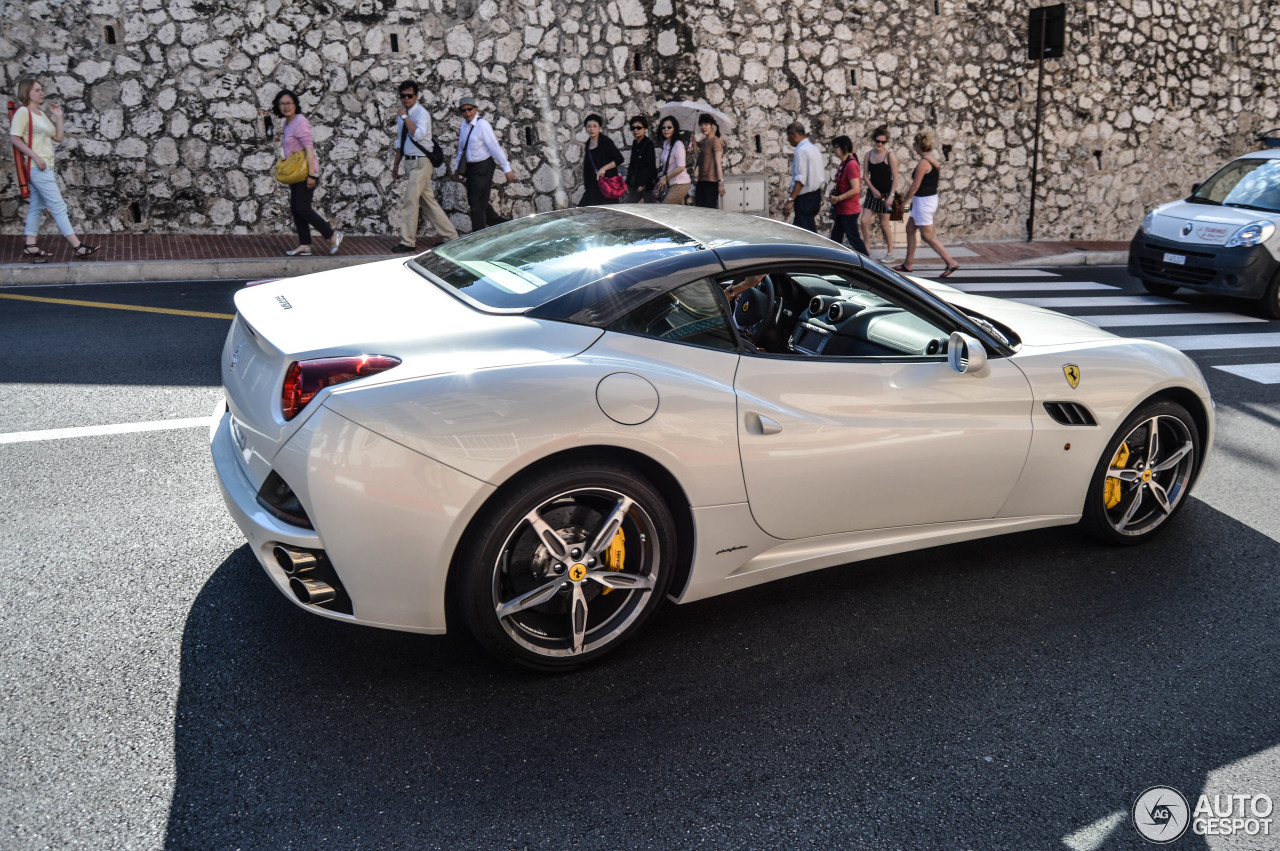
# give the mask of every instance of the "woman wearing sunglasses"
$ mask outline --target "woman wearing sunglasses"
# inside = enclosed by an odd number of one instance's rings
[[[640,114],[630,119],[629,124],[632,135],[632,142],[627,179],[628,192],[624,200],[625,203],[645,203],[654,201],[653,192],[657,177],[654,142],[648,136],[649,120]]]
[[[886,253],[883,259],[885,263],[893,262],[894,245],[892,227],[890,221],[890,210],[898,173],[898,159],[888,148],[889,134],[887,126],[881,125],[874,129],[870,135],[873,146],[862,159],[866,166],[867,190],[859,223],[862,238],[869,251],[871,243],[871,228],[873,220],[878,218],[886,244]]]

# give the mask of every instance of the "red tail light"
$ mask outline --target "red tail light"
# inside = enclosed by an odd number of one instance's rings
[[[324,358],[292,363],[287,371],[283,386],[281,399],[283,415],[286,420],[291,420],[324,388],[382,372],[401,363],[400,359],[383,355],[363,355],[359,356]]]

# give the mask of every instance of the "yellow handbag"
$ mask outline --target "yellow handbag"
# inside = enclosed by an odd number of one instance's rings
[[[281,184],[290,185],[305,181],[308,176],[308,165],[305,153],[301,151],[297,151],[276,163],[276,178]]]

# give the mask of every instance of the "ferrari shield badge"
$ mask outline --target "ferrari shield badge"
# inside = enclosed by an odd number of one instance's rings
[[[1063,366],[1063,371],[1067,381],[1073,389],[1079,386],[1081,375],[1079,367],[1074,364],[1068,364]]]

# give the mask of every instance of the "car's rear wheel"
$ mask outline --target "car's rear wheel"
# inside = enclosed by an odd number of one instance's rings
[[[1142,542],[1161,530],[1183,505],[1195,475],[1200,456],[1200,437],[1194,420],[1180,404],[1162,400],[1145,405],[1129,417],[1114,436],[1099,462],[1090,486],[1081,522],[1086,531],[1103,540],[1118,544],[1132,544]]]
[[[1148,279],[1141,279],[1141,284],[1146,291],[1154,295],[1164,297],[1172,296],[1176,291],[1179,288],[1175,285],[1156,282]]]
[[[659,492],[645,479],[625,467],[582,464],[546,472],[518,482],[480,517],[463,558],[456,586],[458,609],[471,633],[487,649],[505,662],[541,671],[567,670],[592,662],[617,648],[641,629],[663,601],[675,565],[676,526]]]

